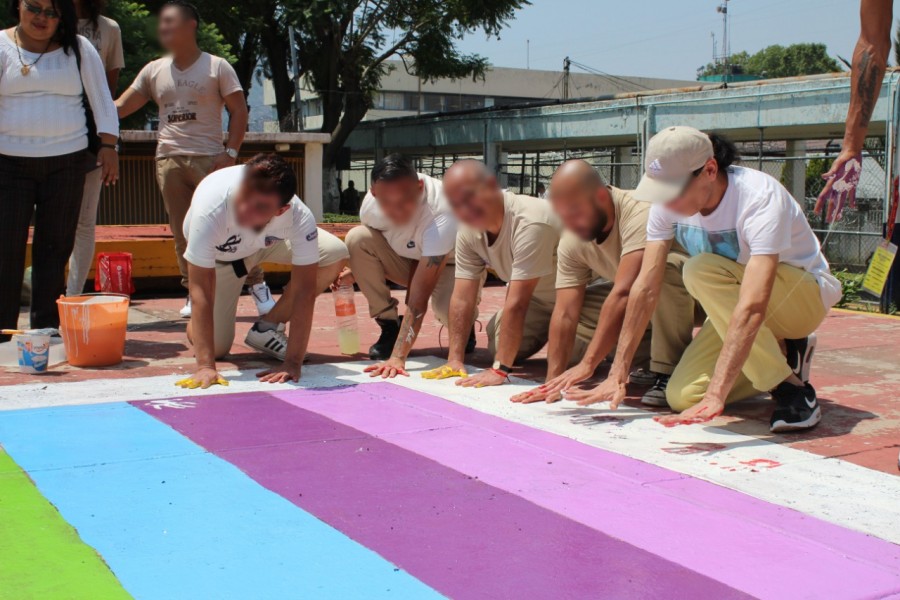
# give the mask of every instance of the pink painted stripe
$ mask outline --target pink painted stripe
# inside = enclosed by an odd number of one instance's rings
[[[442,399],[390,384],[374,383],[337,390],[276,392],[278,398],[361,430],[519,496],[548,509],[758,597],[820,597],[877,598],[900,592],[900,547],[750,496],[675,472],[473,410]]]
[[[196,407],[183,410],[154,410],[147,402],[134,403],[138,407],[244,471],[248,476],[368,547],[442,593],[454,598],[732,598],[747,598],[744,593],[544,508],[383,440],[265,394],[234,394],[215,397],[192,397]],[[343,393],[334,393],[331,400],[343,403]]]

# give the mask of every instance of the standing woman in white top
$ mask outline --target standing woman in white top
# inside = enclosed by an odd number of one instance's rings
[[[121,32],[118,24],[113,20],[101,14],[106,4],[105,0],[75,0],[76,11],[78,18],[78,32],[92,44],[97,51],[103,64],[107,84],[112,97],[116,96],[120,70],[125,67]],[[76,233],[75,244],[69,263],[66,294],[71,296],[82,294],[92,264],[95,251],[95,233],[99,201],[102,190],[102,172],[99,167],[87,172],[85,183],[81,209]]]
[[[59,317],[55,301],[65,290],[65,267],[73,247],[87,168],[99,164],[103,183],[112,184],[119,178],[117,149],[118,121],[101,60],[92,45],[77,33],[77,19],[73,0],[10,0],[10,10],[18,24],[0,33],[0,282],[0,328],[15,328],[17,324],[29,226],[34,218],[31,326],[35,328],[58,327]],[[88,120],[84,104],[91,108],[100,143],[96,159],[88,159]]]

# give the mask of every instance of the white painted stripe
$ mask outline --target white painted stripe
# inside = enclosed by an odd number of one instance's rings
[[[650,412],[628,407],[613,413],[603,408],[580,408],[571,403],[519,405],[508,402],[510,396],[534,384],[521,380],[488,390],[456,387],[452,380],[436,381],[422,379],[418,372],[409,377],[397,377],[394,383],[425,392],[489,414],[551,432],[588,444],[734,489],[769,502],[799,510],[807,514],[896,543],[900,543],[900,477],[860,467],[846,461],[824,457],[752,437],[709,426],[685,426],[668,429],[652,421]],[[40,407],[183,397],[201,394],[290,389],[298,387],[290,384],[266,385],[256,382],[255,373],[226,372],[231,384],[228,388],[216,386],[209,390],[180,390],[172,384],[184,375],[112,380],[19,385],[0,388],[0,409],[9,410]],[[304,366],[302,387],[328,387],[344,382],[372,381],[360,371],[371,362]],[[428,368],[442,364],[436,357],[408,362],[411,369]]]

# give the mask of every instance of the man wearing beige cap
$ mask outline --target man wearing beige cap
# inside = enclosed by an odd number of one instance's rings
[[[631,293],[623,331],[609,378],[593,391],[573,391],[566,395],[584,405],[610,399],[614,407],[622,400],[630,363],[658,299],[669,248],[676,240],[693,257],[684,266],[685,286],[709,317],[679,363],[667,386],[667,401],[678,414],[657,419],[665,425],[705,422],[722,413],[726,403],[769,391],[777,404],[770,421],[771,432],[810,429],[822,419],[814,388],[808,382],[810,362],[815,343],[813,333],[842,294],[839,282],[834,278],[800,206],[777,180],[757,170],[732,166],[738,153],[729,140],[688,127],[670,127],[652,138],[646,151],[645,174],[633,196],[652,203],[642,270]]]

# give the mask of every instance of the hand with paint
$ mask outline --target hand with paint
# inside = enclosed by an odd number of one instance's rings
[[[509,399],[512,403],[528,404],[540,402],[553,403],[557,402],[563,398],[561,392],[555,391],[551,392],[544,389],[544,385],[515,395]]]
[[[465,367],[461,362],[455,361],[451,361],[442,366],[422,373],[422,377],[426,379],[440,380],[444,379],[457,377],[464,378],[468,377]]]
[[[581,362],[565,371],[561,375],[548,379],[539,389],[549,394],[556,394],[567,391],[577,384],[588,379],[593,376],[594,369],[588,364]]]
[[[819,215],[824,208],[825,212],[826,222],[833,223],[841,219],[844,208],[848,205],[855,208],[856,191],[860,177],[862,165],[862,154],[844,150],[838,156],[830,170],[823,175],[826,184],[819,196],[815,208],[815,213]]]
[[[508,375],[504,374],[500,371],[496,369],[486,369],[475,375],[458,380],[456,383],[457,386],[478,388],[502,385],[508,380]]]
[[[696,424],[707,422],[720,415],[724,412],[725,404],[724,400],[709,396],[706,396],[697,404],[679,414],[674,414],[655,417],[654,420],[667,427],[671,427],[679,425]]]
[[[393,378],[399,375],[408,377],[409,375],[405,368],[405,360],[393,357],[385,361],[366,367],[364,372],[369,373],[371,378],[380,376],[384,379]]]
[[[575,389],[569,389],[565,391],[565,399],[576,401],[579,406],[587,406],[601,402],[610,402],[610,410],[616,410],[626,397],[626,382],[613,377],[609,377],[594,388],[589,390]]]
[[[285,361],[282,365],[280,369],[270,369],[257,373],[260,382],[269,383],[287,383],[292,381],[299,382],[301,375],[302,364],[298,362]]]
[[[204,367],[198,370],[193,376],[176,381],[175,385],[185,389],[206,389],[213,385],[229,386],[229,382],[224,378],[213,368]]]

